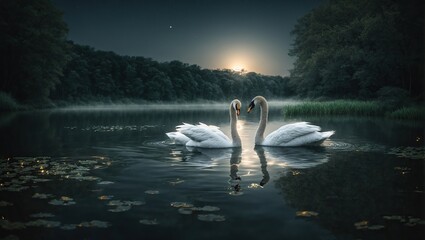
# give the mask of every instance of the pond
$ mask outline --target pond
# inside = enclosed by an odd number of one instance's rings
[[[183,122],[192,123],[202,122],[219,126],[228,136],[230,131],[227,104],[177,105],[144,105],[73,108],[4,114],[0,115],[0,239],[283,239],[422,239],[425,235],[424,176],[425,169],[424,126],[423,122],[401,122],[378,118],[360,118],[334,117],[285,119],[281,112],[282,105],[272,104],[266,134],[284,124],[299,121],[308,121],[321,127],[323,131],[335,130],[336,134],[317,147],[278,148],[268,147],[255,147],[253,141],[259,118],[258,108],[249,114],[243,111],[238,122],[238,129],[242,139],[242,149],[192,149],[172,144],[165,134]]]

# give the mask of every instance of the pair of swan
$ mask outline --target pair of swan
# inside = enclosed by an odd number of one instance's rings
[[[290,147],[319,144],[334,134],[334,131],[320,132],[320,127],[304,122],[299,122],[285,125],[271,133],[266,138],[264,135],[268,118],[268,105],[266,99],[261,96],[256,96],[250,103],[248,109],[248,114],[256,105],[260,105],[261,116],[258,128],[255,137],[255,145],[268,146]],[[166,133],[169,138],[177,144],[185,145],[190,147],[211,148],[222,148],[241,147],[241,140],[236,128],[237,118],[240,114],[241,104],[240,100],[234,99],[229,106],[231,134],[230,140],[218,127],[201,123],[198,125],[194,125],[185,123],[176,127],[176,132]]]

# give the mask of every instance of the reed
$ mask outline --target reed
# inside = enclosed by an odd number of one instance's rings
[[[306,116],[304,115],[313,116],[379,116],[384,115],[384,111],[382,105],[378,102],[374,101],[334,100],[336,101],[316,102],[303,102],[299,104],[285,106],[283,111],[285,117]]]
[[[425,120],[425,107],[423,106],[415,106],[411,107],[403,107],[388,114],[389,117],[392,118],[397,119],[416,120]]]

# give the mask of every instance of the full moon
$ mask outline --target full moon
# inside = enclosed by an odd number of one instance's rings
[[[242,72],[240,71],[245,70],[245,67],[242,65],[238,64],[233,66],[232,67],[231,69],[236,72]]]

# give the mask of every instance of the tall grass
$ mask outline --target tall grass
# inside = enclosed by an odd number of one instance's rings
[[[367,101],[345,100],[334,100],[336,101],[312,102],[314,101],[303,102],[298,104],[286,105],[283,109],[284,116],[290,118],[300,116],[383,116],[395,119],[418,120],[425,120],[425,106],[414,106],[406,107],[388,106],[382,102],[376,101]]]
[[[389,117],[392,118],[398,119],[417,120],[425,120],[425,107],[423,106],[415,106],[411,107],[403,107],[388,114]]]
[[[3,111],[11,111],[21,109],[22,107],[13,97],[8,94],[4,92],[0,91],[0,112]]]
[[[342,116],[346,115],[353,116],[377,116],[384,115],[384,111],[382,106],[379,102],[371,101],[360,101],[338,100],[333,101],[319,102],[304,102],[299,104],[287,106],[284,107],[283,112],[285,117],[291,117],[308,115],[309,116]]]

